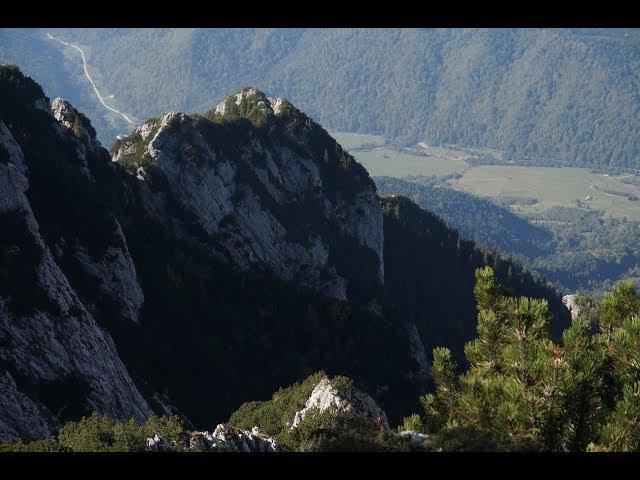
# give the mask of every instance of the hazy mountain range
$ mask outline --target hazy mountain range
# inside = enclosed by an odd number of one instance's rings
[[[164,29],[62,29],[52,33],[86,48],[89,64],[102,89],[113,95],[116,107],[140,120],[172,110],[201,111],[222,100],[228,93],[252,84],[289,99],[329,129],[383,134],[407,145],[424,139],[431,144],[459,144],[497,149],[515,163],[542,165],[578,165],[611,171],[640,170],[640,53],[638,31],[623,29]],[[75,90],[82,78],[78,51],[68,51],[74,62],[60,54],[62,47],[46,37],[47,30],[0,31],[0,62],[17,64],[39,79],[52,95],[67,97],[93,117],[100,138],[109,144],[127,125],[107,114],[96,100],[87,98],[88,84],[69,96],[70,84]]]

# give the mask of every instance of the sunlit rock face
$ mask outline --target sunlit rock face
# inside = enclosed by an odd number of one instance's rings
[[[369,395],[352,387],[340,388],[332,383],[327,377],[319,381],[305,403],[305,407],[296,413],[290,428],[297,428],[304,420],[307,415],[314,411],[322,412],[329,411],[335,415],[344,415],[361,419],[387,431],[389,426],[385,413]]]
[[[576,294],[569,294],[562,297],[562,301],[563,303],[571,313],[571,318],[576,318],[580,313],[580,308],[576,300]]]
[[[375,187],[365,171],[319,126],[285,100],[268,98],[256,89],[244,89],[207,114],[191,116],[175,112],[145,122],[129,136],[119,140],[110,153],[101,146],[88,119],[62,98],[50,102],[37,84],[14,67],[0,66],[0,341],[0,439],[32,439],[50,436],[64,423],[96,411],[115,419],[144,419],[153,414],[204,415],[201,409],[175,394],[186,388],[196,391],[224,371],[202,355],[191,361],[189,353],[210,348],[210,339],[221,337],[220,348],[244,343],[242,326],[226,337],[215,330],[225,322],[212,313],[208,330],[198,332],[196,313],[208,313],[205,308],[180,316],[192,303],[170,318],[164,296],[181,277],[167,265],[175,260],[179,274],[203,274],[192,284],[202,293],[193,297],[197,302],[211,294],[207,280],[217,274],[232,277],[230,295],[246,278],[254,285],[291,292],[292,302],[311,299],[307,311],[296,305],[293,314],[302,317],[302,331],[320,331],[322,327],[313,325],[316,307],[333,315],[334,304],[343,309],[334,314],[352,323],[364,318],[383,321],[383,217]],[[217,433],[233,439],[238,449],[279,450],[259,432],[229,433],[223,428]],[[402,337],[384,337],[403,361],[401,375],[413,366]],[[272,319],[280,306],[261,300],[267,306],[248,304],[254,318]],[[341,361],[347,369],[381,348],[367,345]],[[188,357],[180,366],[186,375],[163,376],[157,373]],[[247,374],[240,387],[223,378],[236,397],[252,386]],[[263,298],[243,292],[228,305]],[[271,338],[266,320],[264,331],[246,330],[257,338]],[[203,262],[180,263],[184,252]],[[214,448],[203,433],[201,448]],[[352,336],[346,325],[336,338]],[[362,402],[340,396],[356,407]],[[277,367],[287,371],[293,367],[284,362]],[[306,352],[295,352],[297,362]]]
[[[356,162],[319,126],[283,99],[270,99],[255,88],[247,88],[230,97],[205,116],[191,116],[175,112],[147,121],[130,136],[118,143],[113,158],[141,180],[149,210],[163,217],[172,209],[172,220],[185,234],[195,236],[240,269],[263,269],[331,297],[342,299],[357,297],[372,300],[376,289],[384,282],[382,216],[374,185],[363,168]]]

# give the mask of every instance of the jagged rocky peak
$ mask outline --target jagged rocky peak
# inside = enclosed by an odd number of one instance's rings
[[[146,208],[159,217],[170,218],[172,224],[182,235],[196,238],[218,255],[241,269],[258,268],[335,298],[345,299],[357,296],[371,300],[383,281],[383,239],[382,216],[374,185],[365,170],[318,125],[284,99],[270,99],[256,88],[246,88],[221,103],[213,112],[191,116],[171,111],[160,118],[148,120],[129,136],[118,141],[112,149],[113,159],[138,178]]]
[[[2,252],[0,282],[0,394],[0,439],[35,438],[49,435],[59,424],[60,415],[64,418],[70,413],[92,408],[115,417],[128,416],[144,418],[150,411],[131,380],[119,358],[111,338],[98,327],[92,316],[81,303],[39,232],[39,227],[25,194],[29,186],[28,179],[21,173],[24,157],[17,142],[8,134],[4,123],[0,123],[2,134],[1,149],[10,153],[7,164],[0,165],[0,228],[3,233],[0,245]]]
[[[99,144],[96,138],[96,132],[90,121],[85,115],[78,111],[66,100],[58,97],[51,103],[51,110],[54,118],[70,131],[74,137],[84,144],[88,149],[95,150]]]
[[[95,182],[94,174],[92,173],[88,158],[88,155],[99,156],[101,148],[100,144],[96,137],[96,132],[88,118],[83,114],[75,109],[69,102],[61,98],[56,98],[50,107],[50,111],[52,118],[56,120],[53,125],[61,139],[72,146],[75,150],[75,156],[74,160],[79,163],[82,174],[91,181]]]
[[[268,116],[281,114],[285,107],[292,104],[281,98],[275,98],[267,97],[265,94],[254,87],[246,87],[217,105],[215,109],[215,114],[223,116],[241,116],[247,118],[269,117]]]
[[[31,185],[30,195],[35,204],[35,214],[40,222],[49,223],[47,245],[58,264],[67,266],[76,265],[99,284],[100,290],[120,307],[124,317],[135,321],[144,299],[141,288],[137,281],[135,267],[129,254],[123,232],[114,216],[105,211],[88,211],[70,195],[64,198],[72,204],[60,209],[61,202],[53,202],[59,209],[54,210],[47,198],[60,198],[63,192],[46,190],[51,187],[45,179],[62,179],[66,185],[76,184],[71,189],[79,201],[79,192],[98,189],[114,191],[119,185],[108,186],[104,184],[115,179],[115,169],[108,154],[95,138],[95,131],[86,117],[65,100],[58,98],[51,105],[38,84],[14,67],[1,67],[0,72],[0,84],[5,107],[2,118],[11,124],[17,137],[24,141],[28,159],[14,160],[12,165],[20,165],[20,171],[27,176],[28,169],[42,182]],[[4,123],[0,130],[4,145],[15,159],[23,154]],[[105,243],[103,249],[91,248],[96,241]],[[28,134],[33,130],[38,132],[38,139]],[[83,299],[90,310],[95,306]],[[82,211],[82,215],[68,215],[76,211]],[[95,208],[102,203],[97,198]]]

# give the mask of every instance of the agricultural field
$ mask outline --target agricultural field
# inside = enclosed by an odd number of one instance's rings
[[[387,141],[384,136],[380,135],[366,134],[343,132],[329,132],[332,137],[345,149],[349,151],[365,148],[370,148],[385,145]]]
[[[542,211],[554,206],[577,206],[599,210],[616,217],[625,217],[635,221],[640,221],[640,187],[622,183],[619,177],[591,173],[586,169],[570,167],[557,168],[551,167],[532,167],[489,165],[482,165],[468,169],[462,177],[453,181],[450,186],[478,195],[490,197],[494,199],[515,198],[511,208],[526,214],[526,210]],[[520,197],[525,201],[519,202]]]
[[[368,170],[371,175],[380,176],[386,176],[405,177],[414,175],[423,176],[444,176],[463,172],[470,166],[462,160],[454,160],[438,156],[430,155],[421,156],[402,150],[380,147],[366,151],[351,151],[352,155]]]
[[[399,149],[387,144],[383,136],[348,133],[331,133],[373,176],[391,176],[401,178],[413,176],[445,176],[456,174],[455,178],[448,179],[447,183],[453,188],[491,199],[499,203],[508,205],[514,212],[525,216],[543,211],[556,206],[566,206],[597,210],[614,217],[627,218],[633,221],[640,221],[640,179],[630,176],[614,176],[592,173],[588,169],[573,167],[533,167],[502,165],[471,165],[466,161],[480,151],[471,149],[436,147],[421,143],[410,149]],[[499,159],[500,152],[490,152]]]
[[[332,136],[362,164],[372,176],[393,176],[401,178],[414,175],[423,176],[444,176],[465,171],[469,166],[464,160],[469,157],[469,153],[431,147],[411,149],[399,148],[388,144],[385,138],[379,135],[364,135],[352,133],[336,132],[330,132]]]

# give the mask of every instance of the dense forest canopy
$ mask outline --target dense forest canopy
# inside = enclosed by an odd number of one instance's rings
[[[230,92],[248,85],[260,85],[270,94],[288,98],[329,129],[383,134],[407,145],[422,140],[435,144],[454,144],[496,148],[515,163],[543,165],[581,165],[610,171],[640,170],[640,76],[640,44],[637,30],[616,29],[163,29],[62,29],[54,34],[86,47],[89,62],[103,88],[114,94],[116,106],[141,119],[171,110],[194,111],[209,109]],[[53,46],[42,31],[3,31],[0,61],[20,64],[26,72],[43,79],[48,63],[56,61],[51,53],[40,54],[40,50]],[[99,134],[110,145],[116,130],[106,122]],[[39,46],[27,54],[23,44]],[[54,95],[60,94],[45,82],[45,88]]]

